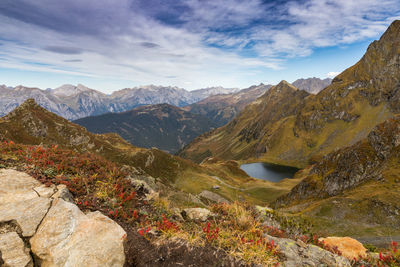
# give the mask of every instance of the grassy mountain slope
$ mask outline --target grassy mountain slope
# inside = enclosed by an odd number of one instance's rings
[[[276,200],[276,206],[297,215],[301,214],[312,217],[317,228],[323,229],[331,234],[364,236],[375,235],[399,235],[400,217],[400,206],[398,202],[400,195],[400,116],[396,116],[375,127],[366,138],[349,147],[342,148],[325,156],[322,161],[312,167],[310,171],[304,174],[304,179],[292,189],[290,193]]]
[[[241,111],[250,103],[256,99],[260,96],[272,86],[270,85],[264,85],[262,84],[257,86],[253,86],[235,93],[214,95],[204,99],[196,103],[190,105],[182,108],[193,113],[198,114],[205,116],[211,120],[218,127],[222,126],[229,122]]]
[[[284,119],[288,116],[294,116],[304,104],[305,99],[310,95],[307,92],[299,90],[285,81],[282,82],[268,90],[265,94],[249,105],[230,123],[210,133],[204,135],[196,139],[182,150],[180,155],[191,159],[195,161],[201,161],[205,156],[217,155],[222,158],[241,159],[245,158],[256,153],[263,153],[264,151],[258,147],[258,140],[272,132],[269,128],[274,127],[282,118]]]
[[[271,108],[276,104],[264,96],[260,98],[238,115],[236,119],[226,126],[200,138],[188,145],[181,155],[191,159],[200,160],[206,156],[214,155],[227,159],[231,158],[251,160],[252,159],[302,167],[339,147],[349,146],[366,137],[375,125],[400,112],[400,21],[395,21],[382,36],[379,41],[374,41],[360,61],[337,76],[329,86],[316,95],[307,96],[299,107],[295,101],[296,112],[290,113],[284,108]],[[258,114],[264,114],[267,109],[279,120],[265,122],[265,117]],[[260,101],[270,101],[261,106]]]
[[[28,100],[23,104],[5,117],[0,118],[0,140],[10,140],[16,143],[30,145],[56,145],[81,152],[90,152],[100,155],[109,160],[132,167],[137,173],[152,176],[159,182],[163,184],[191,194],[198,194],[205,190],[212,190],[213,185],[220,185],[221,189],[217,193],[230,200],[240,199],[246,199],[251,202],[260,204],[268,202],[289,191],[299,180],[294,183],[285,183],[274,185],[272,189],[276,191],[275,195],[260,197],[257,192],[271,188],[272,183],[251,178],[244,173],[235,162],[227,166],[221,163],[199,165],[187,160],[177,157],[156,149],[139,148],[131,145],[116,134],[92,134],[83,127],[70,122],[46,110],[38,105],[32,100]],[[183,199],[184,194],[180,194],[172,192],[177,202],[183,202],[188,200]]]
[[[157,105],[150,105],[139,107],[129,111],[121,113],[111,113],[92,117],[82,118],[73,122],[83,126],[93,133],[106,133],[113,132],[118,134],[133,145],[147,148],[156,147],[167,152],[174,153],[195,138],[203,133],[211,130],[213,125],[208,119],[200,115],[190,113],[179,108],[166,104],[161,104]]]

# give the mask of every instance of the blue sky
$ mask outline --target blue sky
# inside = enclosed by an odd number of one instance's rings
[[[392,21],[400,18],[400,4],[398,0],[302,0],[296,1],[238,0],[64,0],[0,0],[0,83],[10,86],[23,85],[44,88],[54,88],[66,83],[76,84],[80,83],[107,93],[119,89],[149,84],[178,86],[189,90],[213,86],[236,87],[244,88],[259,83],[277,83],[283,79],[291,82],[299,78],[316,77],[324,78],[333,76],[358,61],[372,40],[378,39]]]

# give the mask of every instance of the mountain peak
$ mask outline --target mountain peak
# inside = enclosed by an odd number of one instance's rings
[[[398,38],[400,34],[400,20],[394,20],[386,31],[382,36],[380,39],[380,40],[391,39],[390,37],[393,37]]]
[[[288,91],[298,91],[298,88],[297,88],[288,82],[284,80],[283,79],[280,83],[270,89],[271,93],[277,91],[275,92]]]
[[[375,41],[370,44],[366,52],[360,61],[337,76],[333,81],[335,83],[340,82],[353,81],[355,80],[369,83],[375,88],[393,88],[400,74],[400,69],[398,65],[400,61],[399,54],[400,56],[400,20],[396,20],[388,28],[378,41]],[[391,76],[386,74],[391,73]]]
[[[23,109],[22,108],[26,109],[29,108],[34,108],[39,107],[39,106],[33,98],[31,98],[27,99],[23,104],[21,104],[19,108]]]
[[[78,84],[77,86],[69,84],[65,84],[53,90],[53,91],[56,96],[72,96],[80,93],[86,91],[90,91],[91,89],[81,84]]]

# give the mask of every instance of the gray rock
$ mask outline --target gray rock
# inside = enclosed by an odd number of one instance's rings
[[[130,180],[131,184],[135,187],[137,191],[141,190],[145,193],[146,197],[146,200],[150,200],[155,198],[159,196],[159,193],[155,191],[152,187],[150,187],[146,181],[132,178],[129,177],[128,179]]]
[[[187,208],[182,211],[182,214],[183,218],[190,220],[206,222],[208,218],[214,216],[208,209],[202,208]]]
[[[283,263],[285,267],[310,266],[329,266],[344,267],[351,266],[350,262],[346,258],[339,256],[321,248],[314,245],[308,245],[301,241],[300,240],[296,241],[290,239],[282,238],[278,238],[266,235],[267,239],[274,242],[279,248],[285,259]]]

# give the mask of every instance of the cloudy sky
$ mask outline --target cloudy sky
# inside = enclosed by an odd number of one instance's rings
[[[283,79],[291,82],[297,79],[316,76],[322,78],[332,76],[355,63],[363,54],[371,41],[378,38],[393,20],[400,18],[400,0],[300,0],[296,1],[246,0],[31,0],[0,0],[0,84],[15,86],[20,84],[45,88],[53,88],[65,83],[82,84],[106,92],[127,87],[150,84],[179,86],[190,90],[209,86],[244,87],[260,83],[276,83]]]

